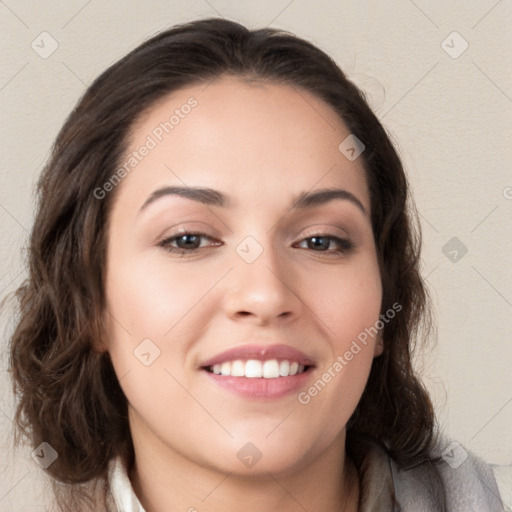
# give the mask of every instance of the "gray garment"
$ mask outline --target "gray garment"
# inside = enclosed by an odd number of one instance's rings
[[[385,447],[369,439],[360,440],[361,457],[356,465],[359,471],[361,498],[359,512],[439,512],[445,510],[449,512],[504,512],[504,508],[497,485],[490,466],[475,455],[467,451],[457,443],[452,443],[442,438],[431,455],[431,459],[438,459],[437,462],[426,462],[406,470],[400,469],[395,461],[389,457]]]

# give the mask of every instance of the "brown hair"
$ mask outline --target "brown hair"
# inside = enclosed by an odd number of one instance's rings
[[[434,412],[426,391],[413,372],[411,354],[419,333],[429,331],[431,316],[428,295],[419,271],[420,232],[402,164],[388,135],[368,105],[361,91],[349,81],[332,59],[315,46],[289,33],[272,29],[250,30],[237,23],[220,19],[206,19],[176,26],[149,39],[101,74],[86,91],[60,131],[38,184],[38,207],[30,239],[28,277],[16,292],[19,318],[10,342],[10,366],[18,402],[15,421],[19,430],[16,443],[25,435],[35,447],[44,440],[58,452],[58,459],[48,467],[62,511],[77,510],[91,491],[80,491],[82,482],[106,482],[108,462],[118,454],[133,461],[133,450],[127,418],[127,402],[116,377],[108,354],[93,350],[93,342],[102,339],[101,317],[105,309],[104,283],[106,231],[115,191],[98,200],[93,191],[107,181],[119,166],[135,121],[158,100],[173,91],[228,75],[283,84],[312,93],[329,105],[366,148],[362,156],[371,198],[371,217],[383,287],[382,314],[396,302],[403,308],[382,330],[385,352],[374,361],[364,394],[347,426],[347,450],[357,435],[366,434],[383,443],[401,467],[409,467],[428,460],[434,441]],[[59,490],[58,482],[70,484]]]

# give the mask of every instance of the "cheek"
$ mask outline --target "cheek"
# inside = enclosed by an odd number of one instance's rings
[[[171,396],[173,402],[188,400],[178,382],[190,388],[188,368],[184,365],[190,345],[203,336],[208,323],[199,321],[207,316],[205,306],[211,303],[204,299],[206,292],[214,286],[222,274],[203,268],[181,266],[178,270],[167,263],[125,259],[109,271],[106,288],[108,309],[108,347],[115,370],[121,385],[130,403],[142,411],[147,403],[149,415],[157,403],[159,411],[166,411]]]
[[[187,324],[185,315],[200,294],[190,287],[185,287],[174,279],[172,285],[168,281],[168,277],[160,272],[142,272],[132,273],[129,279],[120,267],[110,275],[107,295],[109,302],[110,310],[108,348],[117,377],[139,428],[144,430],[147,426],[164,425],[168,436],[179,435],[181,423],[176,421],[176,411],[186,410],[190,405],[190,398],[185,390],[189,385],[183,363],[186,352],[186,342],[180,343],[183,333],[179,331]]]
[[[209,271],[205,267],[187,266],[183,265],[179,267],[163,262],[161,258],[156,261],[148,258],[147,260],[132,261],[128,260],[122,262],[110,273],[107,283],[107,296],[109,311],[114,321],[111,325],[118,333],[121,327],[134,340],[148,338],[166,340],[187,321],[187,317],[218,279],[217,273]]]
[[[314,310],[317,316],[321,319],[325,332],[337,354],[343,353],[352,340],[375,324],[379,317],[382,298],[382,287],[377,262],[372,256],[358,260],[357,265],[342,265],[338,268],[333,267],[305,275],[302,281],[302,296]]]
[[[331,354],[329,359],[323,362],[319,369],[316,381],[297,398],[300,404],[319,409],[319,417],[323,414],[332,415],[332,411],[339,411],[338,424],[345,424],[358,402],[364,390],[374,357],[375,346],[378,340],[380,329],[379,319],[382,297],[382,289],[378,265],[375,258],[360,259],[357,267],[340,267],[335,273],[332,269],[324,273],[317,273],[307,286],[312,290],[309,303],[314,305],[316,315],[321,318],[325,333],[330,341]]]
[[[310,426],[324,432],[325,440],[333,439],[346,424],[360,400],[367,382],[373,359],[373,346],[369,343],[363,343],[358,340],[349,337],[339,340],[333,347],[334,356],[317,370],[315,379],[310,382],[308,387],[302,390],[297,397],[298,404],[309,418]]]

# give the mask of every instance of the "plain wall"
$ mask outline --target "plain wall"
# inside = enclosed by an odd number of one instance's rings
[[[16,288],[26,276],[21,252],[32,223],[34,204],[33,189],[57,132],[86,87],[109,65],[152,35],[177,23],[202,17],[221,16],[260,28],[268,25],[288,30],[317,44],[335,59],[345,72],[368,93],[370,102],[395,141],[409,174],[423,229],[423,271],[435,302],[438,322],[438,342],[433,350],[417,361],[426,384],[434,399],[439,419],[446,434],[491,463],[512,464],[512,234],[512,147],[511,143],[512,105],[512,3],[504,1],[456,2],[408,0],[384,1],[294,0],[236,1],[220,0],[171,1],[155,0],[130,2],[86,0],[35,2],[0,2],[0,44],[2,60],[0,71],[0,102],[3,119],[0,128],[0,292],[2,296]],[[13,403],[7,369],[7,340],[13,321],[2,317],[0,426],[3,458],[0,467],[0,511],[42,511],[44,488],[42,471],[31,457],[31,448],[13,451],[11,446]],[[30,45],[41,40],[41,32],[48,32],[59,46],[48,58],[42,58]]]

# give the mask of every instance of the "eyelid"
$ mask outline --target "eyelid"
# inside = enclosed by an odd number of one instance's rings
[[[218,239],[222,236],[218,230],[212,227],[210,223],[198,221],[179,220],[181,221],[167,226],[155,239],[156,244],[161,241],[184,234],[196,234],[215,239]]]
[[[330,224],[321,223],[308,226],[302,231],[300,236],[303,238],[307,237],[316,236],[330,236],[345,239],[351,239],[351,237],[346,229]]]

